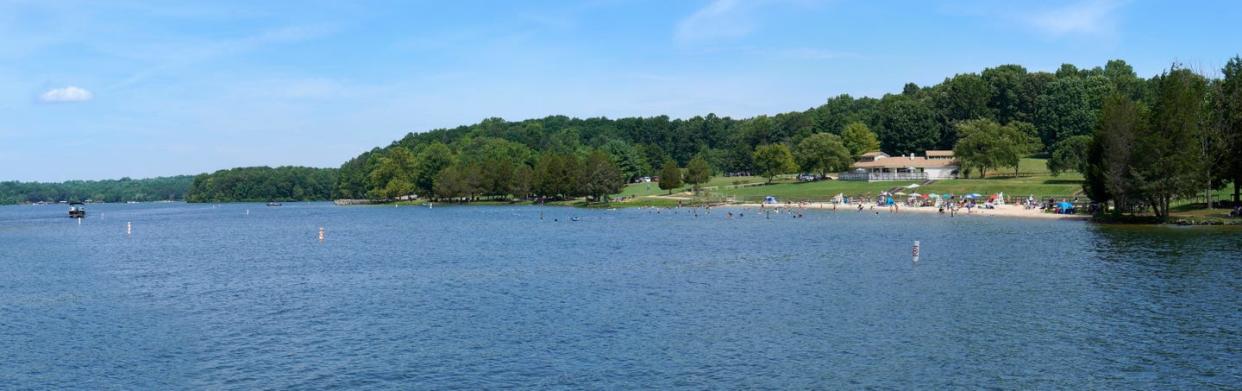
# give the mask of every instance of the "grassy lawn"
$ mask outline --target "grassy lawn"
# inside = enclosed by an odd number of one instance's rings
[[[961,194],[971,193],[990,194],[1003,192],[1007,195],[1022,196],[1030,195],[1041,196],[1054,196],[1069,197],[1081,191],[1081,176],[1077,175],[1063,174],[1059,177],[1042,176],[977,179],[963,179],[939,181],[920,188],[921,192]]]
[[[757,184],[765,182],[765,178],[752,176],[732,177],[717,176],[711,178],[708,183],[701,185],[705,189],[714,189]],[[656,182],[649,183],[636,183],[628,184],[619,195],[625,197],[633,196],[638,197],[657,195],[664,195],[670,193],[666,190],[661,190]],[[673,193],[683,192],[691,190],[689,186],[684,186],[673,190]]]
[[[1054,178],[1046,167],[1046,159],[1024,159],[1019,165],[1019,175],[1015,177],[1012,168],[991,172],[986,179],[959,179],[938,181],[912,190],[921,193],[943,193],[962,194],[971,193],[992,194],[1000,192],[1016,196],[1034,195],[1038,197],[1070,197],[1081,190],[1082,175],[1075,173],[1064,173]],[[843,181],[822,181],[803,183],[794,182],[788,177],[772,185],[721,189],[711,192],[717,195],[729,196],[748,201],[761,200],[763,196],[772,195],[784,200],[827,200],[839,193],[847,195],[874,195],[887,190],[918,182],[912,181],[873,182]]]
[[[792,182],[777,183],[770,185],[715,190],[711,193],[725,196],[734,197],[740,200],[757,201],[768,195],[775,196],[780,199],[799,200],[827,200],[839,193],[850,195],[877,194],[890,188],[910,184],[903,182],[877,182],[835,181],[829,180],[827,181],[805,182],[800,183]]]

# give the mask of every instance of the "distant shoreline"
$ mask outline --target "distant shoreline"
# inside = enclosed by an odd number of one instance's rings
[[[1032,219],[1086,221],[1092,219],[1088,215],[1044,213],[1039,209],[1027,209],[1017,205],[998,205],[991,209],[976,207],[968,212],[966,208],[960,208],[955,214],[951,214],[947,209],[942,213],[946,217],[1010,217]],[[900,206],[894,211],[887,206],[877,206],[864,204],[864,209],[860,212],[856,204],[838,204],[836,208],[836,212],[895,214],[909,213],[928,214],[940,214],[939,209],[934,207],[916,207]],[[766,205],[750,203],[736,204],[728,204],[731,206],[756,209],[763,208],[770,209],[774,208],[786,210],[799,208],[819,210],[833,210],[833,204],[812,202],[801,205]]]

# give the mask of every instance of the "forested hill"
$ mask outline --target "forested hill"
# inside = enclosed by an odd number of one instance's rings
[[[109,202],[183,200],[194,176],[180,176],[139,179],[124,178],[116,180],[80,181],[69,181],[57,183],[19,182],[14,181],[0,182],[0,204],[70,201],[82,201]]]
[[[276,201],[307,201],[328,200],[332,198],[337,179],[337,169],[284,166],[275,168],[267,167],[247,167],[221,170],[208,174],[201,174],[194,177],[186,198],[187,202],[253,202]]]
[[[534,193],[540,195],[538,162],[546,155],[574,156],[581,161],[592,151],[606,152],[627,179],[653,175],[669,160],[683,167],[696,155],[706,160],[714,172],[762,172],[753,160],[757,146],[782,145],[793,149],[812,134],[823,133],[841,136],[841,142],[855,154],[857,149],[879,148],[891,154],[920,153],[929,149],[954,149],[958,135],[957,124],[970,120],[985,120],[1029,132],[1029,139],[1037,139],[1035,151],[1052,152],[1058,142],[1093,132],[1103,100],[1114,93],[1143,103],[1152,100],[1151,81],[1138,76],[1126,62],[1114,59],[1102,67],[1083,69],[1066,63],[1055,72],[1031,72],[1019,65],[1003,65],[972,73],[958,74],[930,87],[907,83],[899,92],[876,98],[843,95],[830,98],[823,104],[806,110],[738,119],[709,114],[682,120],[661,116],[645,118],[574,118],[558,116],[512,122],[494,117],[473,125],[412,133],[386,147],[366,152],[341,165],[337,198],[386,198],[405,193],[434,194],[436,176],[445,169],[457,167],[456,173],[478,170],[487,158],[504,167],[534,167]]]

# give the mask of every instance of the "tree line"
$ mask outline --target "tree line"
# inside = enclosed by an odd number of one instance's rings
[[[311,201],[332,199],[334,188],[337,182],[337,169],[287,166],[273,168],[269,167],[247,167],[222,170],[211,173],[194,176],[188,187],[186,202],[254,202],[277,201]]]
[[[86,181],[80,180],[52,183],[7,181],[0,183],[0,204],[11,204],[68,201],[84,202],[89,200],[95,202],[125,202],[132,201],[141,202],[175,200],[183,200],[194,177],[186,176],[161,177],[145,179],[122,178],[118,180],[108,180]]]
[[[518,121],[490,118],[476,124],[411,133],[385,147],[365,151],[329,173],[293,168],[241,168],[197,176],[187,198],[196,201],[356,198],[395,199],[413,195],[454,200],[587,197],[601,201],[627,183],[643,177],[660,177],[669,190],[687,184],[698,187],[701,172],[760,175],[769,178],[795,172],[823,174],[843,170],[862,153],[879,149],[895,156],[935,149],[954,149],[965,173],[983,175],[1016,165],[1029,154],[1047,154],[1052,172],[1078,171],[1088,177],[1087,192],[1093,199],[1119,204],[1124,212],[1150,207],[1155,193],[1181,198],[1238,180],[1238,127],[1237,57],[1229,62],[1222,79],[1211,79],[1177,67],[1151,78],[1140,78],[1124,60],[1111,60],[1101,67],[1081,68],[1066,63],[1054,72],[1032,72],[1019,65],[1004,65],[952,76],[930,87],[907,83],[900,91],[877,98],[840,95],[805,110],[737,119],[711,114],[676,120],[666,116],[586,119],[556,116]],[[1168,151],[1144,151],[1135,140],[1148,147],[1179,139],[1169,150],[1186,152],[1149,167],[1191,173],[1156,192],[1146,186],[1167,178],[1154,172],[1124,169],[1122,162],[1146,159]],[[1198,111],[1171,111],[1174,100],[1168,78],[1191,80],[1185,96],[1198,96]],[[1170,126],[1193,122],[1194,126],[1174,133]],[[1191,147],[1197,148],[1197,158],[1189,159]]]
[[[711,114],[676,120],[665,116],[610,119],[556,116],[518,121],[490,118],[476,124],[409,134],[386,147],[370,150],[342,164],[335,197],[389,199],[411,194],[467,200],[471,199],[534,196],[561,198],[586,195],[606,186],[582,178],[589,157],[603,155],[619,173],[622,184],[646,176],[668,178],[668,162],[683,170],[696,158],[707,164],[711,173],[753,174],[768,177],[797,172],[824,174],[844,169],[861,154],[876,149],[896,155],[943,149],[957,150],[966,171],[983,175],[1003,167],[1015,167],[1023,156],[1042,153],[1056,158],[1055,172],[1083,169],[1074,158],[1085,157],[1084,140],[1094,134],[1105,99],[1116,94],[1140,102],[1155,98],[1155,80],[1141,78],[1123,60],[1113,60],[1101,67],[1082,69],[1066,63],[1054,72],[1031,72],[1019,65],[1003,65],[972,73],[957,74],[929,87],[907,83],[900,93],[887,94],[880,98],[837,96],[807,110],[737,119]],[[503,181],[497,173],[514,173]],[[437,193],[438,178],[446,181]]]
[[[1221,70],[1222,78],[1211,78],[1176,64],[1149,81],[1151,95],[1137,98],[1123,94],[1112,93],[1102,101],[1096,128],[1089,138],[1066,141],[1081,149],[1071,155],[1086,157],[1079,162],[1073,157],[1064,158],[1085,172],[1084,190],[1093,201],[1110,204],[1116,213],[1133,213],[1148,210],[1158,219],[1168,219],[1173,200],[1195,198],[1202,194],[1208,207],[1212,207],[1212,193],[1232,182],[1234,203],[1238,204],[1242,174],[1242,57],[1233,57]]]

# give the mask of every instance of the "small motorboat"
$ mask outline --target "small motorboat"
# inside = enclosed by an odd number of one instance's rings
[[[275,207],[282,206],[282,204],[278,202],[269,202],[265,205],[271,207]]]
[[[86,211],[83,202],[69,202],[70,207],[67,215],[71,218],[84,218],[86,215]]]

